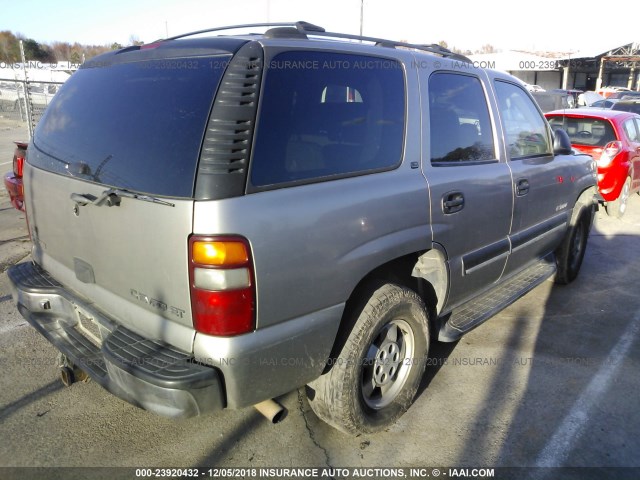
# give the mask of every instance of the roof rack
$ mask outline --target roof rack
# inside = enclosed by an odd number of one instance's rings
[[[279,27],[294,27],[298,32],[303,33],[310,32],[308,33],[325,32],[324,28],[302,21],[296,22],[264,23],[246,24],[218,27],[200,30],[178,35],[165,39],[166,40],[174,40],[186,37],[200,34],[245,28],[264,27],[278,28]]]
[[[415,44],[404,42],[365,36],[332,32],[307,32],[314,36],[336,38],[340,38],[365,41],[374,43],[379,46],[391,48],[401,47],[429,52],[445,57],[459,60],[469,64],[472,61],[465,56],[454,52],[446,48],[436,44]]]
[[[436,44],[415,44],[373,37],[333,32],[328,32],[322,27],[303,21],[295,22],[267,23],[244,24],[206,29],[183,34],[165,39],[168,40],[173,40],[200,34],[245,28],[262,27],[270,27],[264,34],[267,38],[308,38],[308,36],[343,39],[364,41],[373,43],[378,46],[390,48],[395,48],[399,47],[424,51],[445,57],[455,59],[467,63],[471,62],[469,58]]]

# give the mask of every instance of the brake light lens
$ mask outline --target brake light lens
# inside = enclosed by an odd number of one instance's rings
[[[140,45],[140,50],[144,50],[157,48],[161,45],[162,41],[158,41],[153,43]]]
[[[20,148],[16,148],[13,158],[13,173],[17,178],[21,178],[23,175],[24,164],[26,151]]]
[[[219,336],[233,336],[253,331],[255,327],[255,297],[254,274],[250,245],[245,238],[236,236],[222,237],[214,237],[192,236],[189,241],[190,267],[190,280],[193,322],[196,330],[201,333]]]
[[[622,150],[622,143],[619,141],[613,141],[606,144],[599,159],[597,163],[599,167],[607,167],[611,164],[613,160]]]

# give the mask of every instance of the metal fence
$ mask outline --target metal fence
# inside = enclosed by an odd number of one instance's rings
[[[11,79],[0,78],[0,117],[6,118],[27,123],[30,132],[32,132],[53,97],[63,83],[57,82],[35,82]]]

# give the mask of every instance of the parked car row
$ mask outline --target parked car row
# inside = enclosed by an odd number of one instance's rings
[[[589,104],[588,106],[598,108],[608,108],[616,110],[631,111],[635,113],[640,113],[640,92],[633,92],[639,95],[629,95],[628,92],[624,92],[617,97],[612,96]]]
[[[543,112],[547,112],[556,109],[591,107],[604,108],[611,108],[620,101],[625,101],[640,100],[640,92],[624,89],[608,91],[606,96],[602,94],[602,89],[597,92],[593,91],[584,91],[576,89],[552,89],[546,90],[536,85],[531,85],[525,84],[525,86],[533,95]]]
[[[611,86],[598,89],[597,92],[599,94],[604,98],[609,99],[621,99],[626,96],[636,96],[640,95],[640,92],[635,91],[630,89],[626,87],[616,86]]]

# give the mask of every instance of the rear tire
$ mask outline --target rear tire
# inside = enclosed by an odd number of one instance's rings
[[[583,207],[574,225],[570,227],[561,245],[556,251],[556,259],[557,271],[555,279],[556,283],[565,285],[572,282],[577,276],[581,267],[586,250],[590,226],[591,217],[589,209]]]
[[[365,305],[361,310],[353,312],[355,323],[342,348],[332,360],[332,369],[308,385],[307,393],[311,407],[318,417],[341,431],[352,434],[371,433],[387,427],[396,421],[411,405],[423,375],[429,346],[429,323],[427,310],[423,301],[413,290],[394,284],[386,284],[371,292]]]
[[[631,189],[631,178],[627,177],[619,196],[616,200],[612,202],[608,202],[606,209],[608,215],[613,216],[619,219],[623,217],[626,211]]]

